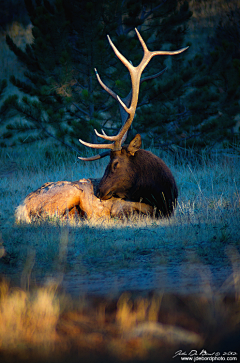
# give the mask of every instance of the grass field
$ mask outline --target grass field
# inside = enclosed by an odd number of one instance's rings
[[[85,163],[78,160],[76,155],[54,149],[35,146],[1,151],[0,174],[0,215],[1,227],[0,254],[1,292],[0,315],[0,345],[2,358],[32,360],[32,354],[39,354],[44,361],[53,353],[58,362],[70,355],[77,357],[86,355],[95,361],[108,357],[109,361],[146,359],[154,352],[152,358],[167,357],[170,348],[172,356],[176,347],[212,347],[239,328],[240,264],[239,252],[240,248],[240,159],[238,155],[215,154],[210,158],[205,155],[192,155],[188,162],[183,158],[175,162],[165,153],[160,155],[172,169],[179,188],[179,203],[173,218],[162,220],[155,220],[148,218],[133,217],[129,220],[89,220],[70,221],[52,220],[31,225],[15,223],[14,213],[16,208],[29,193],[48,181],[73,180],[90,177],[95,178],[102,176],[107,160]],[[219,336],[219,325],[222,330]]]

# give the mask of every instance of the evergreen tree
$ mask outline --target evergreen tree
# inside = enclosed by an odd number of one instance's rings
[[[0,30],[5,30],[9,24],[11,24],[14,22],[19,22],[24,25],[28,24],[29,20],[26,9],[24,5],[24,0],[1,0],[0,13]]]
[[[69,85],[72,81],[71,72],[71,57],[68,42],[68,24],[66,19],[61,1],[56,1],[56,5],[52,6],[49,2],[44,0],[44,4],[38,0],[35,7],[31,0],[25,1],[29,16],[33,25],[33,32],[34,40],[33,44],[26,46],[26,50],[24,51],[17,47],[8,35],[6,38],[7,43],[11,50],[16,54],[18,58],[28,69],[25,73],[26,81],[21,81],[12,76],[10,81],[26,95],[20,101],[15,97],[10,97],[7,101],[10,107],[16,110],[27,122],[7,124],[7,128],[18,132],[19,136],[19,141],[31,142],[49,137],[53,137],[64,144],[71,146],[71,142],[67,136],[71,132],[67,117],[70,107],[68,94],[69,92]]]
[[[177,143],[177,134],[180,122],[187,117],[188,111],[184,104],[183,97],[189,86],[189,81],[193,75],[192,71],[189,67],[185,60],[188,56],[187,51],[176,56],[168,57],[155,57],[149,66],[149,73],[157,72],[161,68],[168,67],[163,76],[155,79],[142,87],[143,98],[140,101],[137,113],[139,122],[137,123],[138,129],[145,137],[145,143],[154,143],[155,146],[165,148]],[[159,17],[155,19],[151,27],[146,27],[144,32],[149,38],[148,44],[150,43],[152,49],[162,49],[174,50],[183,48],[185,46],[184,41],[187,30],[187,23],[192,14],[186,1],[180,2],[171,1],[165,3],[158,9]]]
[[[239,129],[237,134],[232,131],[236,123],[236,115],[240,113],[240,54],[239,50],[240,38],[239,28],[240,18],[240,11],[237,6],[236,8],[223,16],[216,29],[213,37],[209,39],[209,46],[206,47],[206,51],[199,54],[192,60],[188,62],[189,68],[193,75],[190,84],[189,90],[185,97],[185,102],[189,117],[185,118],[180,124],[179,131],[179,144],[183,146],[200,149],[204,147],[210,149],[216,146],[228,146],[239,137]]]
[[[4,118],[6,111],[7,108],[5,104],[2,104],[2,105],[0,109],[0,128],[1,132],[3,128],[2,124],[4,123],[5,118]],[[2,80],[1,82],[0,80],[0,103],[4,96],[4,92],[7,86],[7,84],[6,80]],[[2,144],[2,140],[10,136],[10,137],[13,135],[9,134],[7,136],[6,132],[4,136],[3,134],[0,138],[0,145]],[[2,132],[1,133],[2,135]]]
[[[5,89],[6,89],[7,85],[7,84],[6,80],[2,80],[1,82],[0,80],[0,100],[3,98]]]
[[[116,133],[120,125],[120,119],[117,102],[102,90],[95,77],[94,68],[96,67],[102,79],[111,89],[122,97],[127,95],[131,87],[128,71],[116,57],[106,39],[108,33],[120,52],[135,65],[140,62],[143,54],[140,44],[133,29],[137,27],[147,44],[150,50],[177,49],[182,47],[186,29],[186,24],[191,15],[187,2],[172,0],[142,0],[138,2],[131,0],[120,1],[92,0],[93,1],[58,0],[51,2],[47,0],[24,0],[33,26],[34,42],[23,51],[15,45],[9,36],[6,40],[10,48],[27,68],[25,82],[11,76],[11,82],[27,95],[20,100],[15,97],[8,99],[9,106],[23,116],[26,121],[20,123],[12,123],[7,126],[9,130],[18,132],[20,141],[27,140],[28,142],[51,137],[67,145],[79,148],[78,139],[93,140],[93,128],[101,129],[102,127],[110,134]],[[172,57],[166,77],[161,80],[156,79],[142,84],[139,102],[139,107],[133,127],[144,134],[152,131],[156,137],[160,136],[165,139],[164,135],[175,127],[177,115],[182,111],[181,97],[185,90],[189,75],[183,65],[181,56]],[[165,57],[154,57],[143,76],[156,73],[164,68]]]

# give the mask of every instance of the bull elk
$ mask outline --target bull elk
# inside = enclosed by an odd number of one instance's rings
[[[149,51],[139,32],[135,29],[144,52],[143,58],[139,65],[135,67],[119,52],[112,42],[108,35],[108,40],[116,55],[127,68],[131,77],[132,89],[124,101],[104,84],[95,69],[96,75],[101,86],[113,97],[118,101],[121,108],[122,122],[122,126],[118,134],[114,136],[107,136],[104,132],[101,134],[94,130],[97,136],[113,143],[107,144],[95,144],[89,143],[79,140],[85,146],[98,149],[109,149],[111,150],[89,158],[78,157],[82,160],[87,161],[95,160],[110,155],[110,161],[100,182],[97,192],[97,196],[102,200],[107,200],[113,197],[117,197],[126,200],[136,202],[140,201],[156,208],[156,215],[167,217],[171,215],[177,202],[178,192],[177,186],[174,178],[169,168],[160,158],[148,151],[141,149],[141,137],[138,133],[128,146],[121,146],[126,139],[128,131],[133,121],[138,101],[139,90],[141,79],[141,75],[151,58],[157,55],[174,55],[179,54],[186,50],[188,47],[175,51]],[[156,77],[163,73],[163,71],[153,76],[142,79],[145,81]]]
[[[144,51],[143,59],[136,68],[117,50],[108,35],[109,41],[116,55],[129,70],[132,84],[132,89],[127,97],[123,100],[104,84],[96,71],[97,78],[101,86],[119,103],[122,120],[122,126],[117,136],[107,136],[104,132],[100,134],[95,130],[96,135],[113,143],[107,144],[93,144],[78,140],[84,145],[91,148],[110,150],[88,158],[79,157],[79,159],[86,161],[96,160],[109,155],[110,161],[101,180],[91,179],[87,180],[83,179],[75,182],[63,181],[52,183],[46,183],[35,191],[29,194],[21,205],[16,209],[16,220],[30,223],[32,219],[56,216],[61,218],[66,216],[77,215],[89,218],[112,217],[126,215],[136,212],[153,216],[155,210],[158,217],[167,217],[171,215],[177,202],[178,192],[175,180],[169,168],[160,158],[148,151],[141,149],[141,137],[138,133],[128,145],[122,145],[126,138],[134,117],[138,101],[140,83],[159,76],[164,70],[152,76],[141,79],[141,74],[154,55],[173,55],[182,53],[186,48],[175,51],[149,51],[138,31],[136,30],[137,35]]]

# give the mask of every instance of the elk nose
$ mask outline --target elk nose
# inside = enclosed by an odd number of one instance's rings
[[[112,197],[112,193],[111,191],[107,193],[103,193],[105,192],[101,190],[99,188],[96,193],[97,197],[102,200],[106,200],[111,198]]]

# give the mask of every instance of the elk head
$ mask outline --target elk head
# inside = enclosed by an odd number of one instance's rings
[[[85,142],[80,139],[79,141],[84,145],[91,148],[102,149],[110,149],[110,151],[102,153],[92,157],[87,158],[79,157],[79,159],[86,161],[95,160],[110,155],[110,161],[106,169],[103,177],[99,185],[98,194],[101,199],[107,199],[114,195],[132,200],[131,190],[133,185],[137,181],[134,179],[141,177],[137,170],[145,157],[146,161],[146,153],[141,160],[139,152],[141,145],[141,138],[139,134],[135,136],[128,146],[121,146],[126,139],[128,131],[132,123],[135,113],[138,101],[140,83],[141,83],[141,75],[151,58],[157,55],[173,55],[180,54],[189,47],[174,51],[149,51],[145,43],[137,29],[135,29],[139,40],[142,46],[144,53],[143,59],[137,67],[134,67],[117,49],[112,42],[108,35],[108,40],[116,55],[127,68],[131,77],[132,89],[127,97],[123,100],[105,85],[95,69],[96,76],[100,84],[111,96],[117,100],[120,106],[122,121],[122,126],[118,134],[114,136],[107,136],[103,130],[101,134],[94,130],[97,136],[113,143],[107,144],[93,144]],[[164,70],[152,76],[142,79],[144,81],[155,78],[165,71]],[[127,182],[126,175],[130,176]],[[140,159],[136,164],[136,158]],[[152,164],[152,159],[148,161]]]

